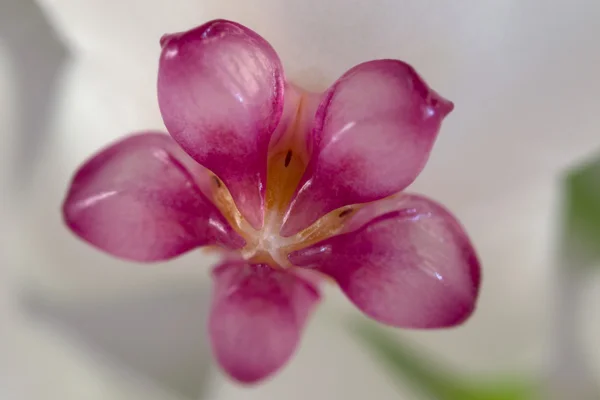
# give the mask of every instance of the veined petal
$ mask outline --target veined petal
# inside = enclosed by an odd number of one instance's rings
[[[316,114],[315,127],[311,136],[313,152],[312,157],[288,212],[282,231],[283,236],[289,236],[308,226],[328,212],[345,205],[369,202],[383,198],[402,190],[414,180],[425,165],[443,119],[453,108],[453,104],[430,89],[411,66],[396,60],[377,60],[358,65],[347,72],[326,92]]]
[[[275,269],[265,264],[249,264],[244,261],[230,261],[216,267],[213,274],[215,282],[212,307],[209,323],[209,331],[215,356],[221,366],[232,378],[245,383],[253,383],[266,378],[281,368],[293,354],[300,339],[302,329],[320,297],[318,291],[312,283],[289,270]]]
[[[318,270],[334,278],[352,302],[367,315],[381,322],[394,326],[412,328],[436,328],[457,325],[470,316],[474,309],[480,282],[480,266],[474,250],[464,230],[453,216],[441,206],[426,198],[414,195],[400,195],[396,198],[387,199],[365,206],[349,222],[352,230],[293,253],[288,257],[293,264]]]
[[[215,173],[227,186],[242,215],[257,229],[263,225],[268,145],[272,134],[279,122],[283,109],[284,81],[281,63],[272,47],[256,33],[234,22],[217,20],[183,33],[166,36],[160,41],[163,47],[160,61],[158,83],[158,99],[164,122],[170,134],[195,160]]]
[[[235,248],[241,248],[245,242],[229,225],[220,212],[202,192],[198,185],[208,172],[185,154],[181,148],[167,135],[158,133],[143,133],[130,136],[105,149],[86,162],[75,175],[63,205],[64,220],[71,230],[83,239],[98,248],[118,257],[139,261],[155,261],[169,259],[198,246],[212,244]]]

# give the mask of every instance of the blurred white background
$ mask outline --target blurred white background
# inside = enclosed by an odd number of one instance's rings
[[[273,380],[251,390],[234,386],[213,365],[203,332],[210,286],[208,275],[211,260],[198,251],[164,265],[142,266],[111,259],[80,242],[61,225],[60,204],[70,177],[77,165],[101,146],[131,131],[162,127],[155,91],[160,35],[188,29],[214,18],[230,18],[254,29],[273,44],[285,64],[288,79],[312,89],[323,89],[353,64],[376,58],[400,58],[412,64],[434,88],[457,105],[445,124],[426,170],[411,189],[442,201],[460,217],[472,237],[483,262],[484,279],[478,312],[465,326],[453,330],[430,332],[399,332],[466,374],[525,373],[543,377],[551,361],[557,285],[553,262],[560,176],[563,170],[600,150],[600,77],[600,2],[593,0],[467,0],[451,2],[440,0],[287,0],[143,0],[0,0],[0,297],[0,399],[216,399],[414,399],[408,390],[401,392],[343,327],[344,321],[360,316],[334,288],[327,292],[325,302],[310,323],[296,358]],[[585,296],[571,328],[585,355],[590,380],[600,381],[600,315],[595,309],[600,302],[600,280],[597,276],[580,288]]]

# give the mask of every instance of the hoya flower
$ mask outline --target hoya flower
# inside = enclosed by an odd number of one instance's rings
[[[351,68],[323,93],[310,93],[286,81],[279,58],[271,46],[255,32],[231,21],[215,20],[192,30],[162,37],[158,81],[158,101],[168,134],[144,131],[125,138],[90,158],[75,175],[63,206],[65,222],[81,239],[117,257],[142,262],[164,261],[205,245],[222,250],[222,262],[213,269],[214,289],[208,327],[213,351],[220,365],[232,378],[245,383],[257,382],[275,373],[292,356],[308,318],[320,299],[320,282],[335,281],[348,298],[366,315],[385,324],[407,328],[440,328],[458,325],[472,314],[479,291],[480,269],[474,249],[459,222],[443,207],[425,197],[402,192],[417,176],[424,166],[444,118],[454,106],[428,87],[412,67],[398,60],[374,60]]]

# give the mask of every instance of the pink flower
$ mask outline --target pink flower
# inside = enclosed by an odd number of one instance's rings
[[[458,325],[472,314],[479,291],[480,269],[476,254],[462,227],[446,209],[425,197],[401,192],[415,179],[425,165],[443,119],[454,106],[428,87],[411,66],[396,60],[375,60],[353,67],[322,94],[309,93],[286,82],[278,55],[262,37],[238,24],[218,19],[189,31],[163,37],[158,80],[158,98],[162,115],[170,136],[150,131],[132,135],[105,149],[85,163],[75,175],[63,207],[65,222],[80,238],[117,257],[144,262],[165,260],[202,246],[216,246],[223,250],[224,261],[213,270],[214,290],[209,329],[214,354],[224,370],[236,380],[248,383],[262,380],[280,369],[296,349],[303,327],[320,297],[318,286],[324,276],[333,279],[361,312],[387,325],[409,328],[438,328]]]

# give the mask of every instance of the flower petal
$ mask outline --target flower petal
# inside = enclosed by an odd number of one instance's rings
[[[170,134],[195,160],[215,173],[227,186],[243,216],[257,229],[263,224],[268,144],[270,137],[278,124],[283,110],[284,81],[281,63],[272,47],[261,37],[247,28],[233,22],[217,20],[183,33],[166,36],[160,41],[163,47],[160,61],[158,83],[158,99],[164,122]]]
[[[328,212],[345,205],[368,202],[380,199],[402,190],[414,180],[425,165],[443,119],[453,109],[453,105],[428,87],[411,66],[396,60],[378,60],[361,64],[346,72],[325,94],[317,112],[313,134],[313,155],[289,210],[282,232],[283,236],[289,236],[308,226]]]
[[[275,269],[263,264],[249,264],[243,261],[230,261],[215,267],[214,274],[215,284],[212,308],[209,323],[209,329],[213,350],[218,361],[222,367],[232,378],[245,383],[252,383],[264,379],[281,368],[293,354],[300,339],[301,332],[307,319],[320,297],[316,287],[307,280],[289,270]]]
[[[331,238],[291,254],[288,259],[295,265],[313,268],[334,278],[352,302],[367,315],[381,322],[395,326],[413,328],[432,328],[453,326],[462,322],[473,312],[478,294],[480,279],[480,267],[474,250],[464,230],[453,216],[441,206],[423,197],[412,195],[402,195],[397,198],[386,199],[369,205],[360,210],[350,223],[356,222],[352,231]],[[365,224],[365,218],[375,217]]]
[[[138,261],[155,261],[169,259],[198,246],[213,244],[236,248],[242,247],[245,242],[238,234],[234,232],[218,210],[199,188],[202,172],[207,176],[208,172],[186,155],[168,135],[157,133],[144,133],[130,136],[105,149],[86,162],[75,175],[63,205],[64,219],[69,228],[87,242],[115,256]]]

